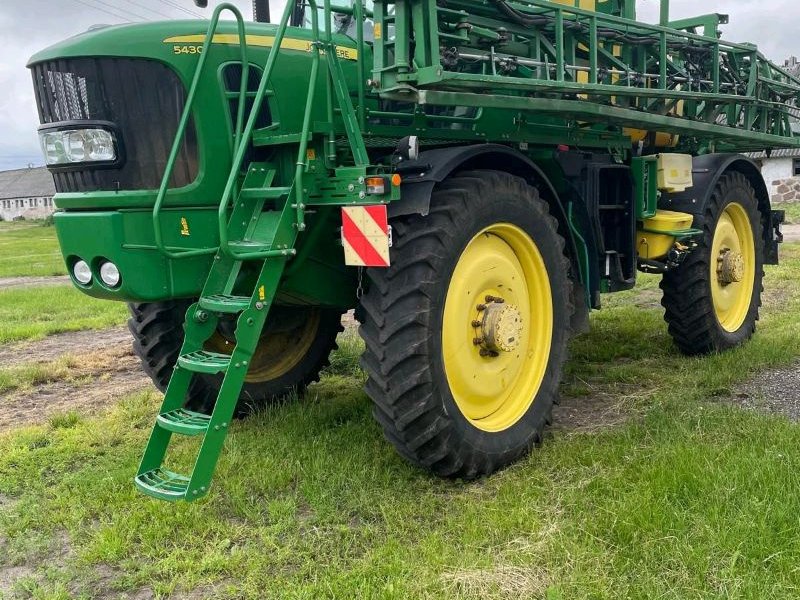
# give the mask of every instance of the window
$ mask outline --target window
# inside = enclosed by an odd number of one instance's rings
[[[225,66],[222,76],[229,104],[230,116],[232,127],[235,127],[238,111],[239,92],[241,87],[242,69],[241,64],[233,63]],[[248,72],[247,91],[244,114],[244,120],[246,121],[252,109],[254,97],[259,86],[261,77],[261,70],[251,65]],[[265,97],[255,124],[256,129],[265,128],[272,123],[268,100]]]
[[[796,158],[794,159],[793,160],[793,176],[800,176],[800,158]]]

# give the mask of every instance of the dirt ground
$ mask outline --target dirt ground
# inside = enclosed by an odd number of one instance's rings
[[[46,377],[31,387],[0,394],[0,432],[25,424],[44,423],[55,414],[73,411],[86,415],[100,410],[129,393],[152,388],[150,380],[141,371],[138,359],[132,353],[130,335],[125,327],[102,331],[87,331],[58,334],[33,342],[10,345],[0,348],[0,369],[35,364],[43,365],[57,361],[59,365],[52,377]]]

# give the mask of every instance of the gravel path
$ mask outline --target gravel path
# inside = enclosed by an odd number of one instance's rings
[[[795,224],[791,225],[783,225],[782,230],[784,237],[784,242],[796,242],[800,241],[800,224]]]
[[[69,284],[70,280],[69,276],[63,276],[31,277],[10,277],[0,278],[0,290],[14,288],[38,286]]]
[[[733,401],[745,408],[773,413],[782,415],[794,421],[800,421],[800,362],[787,368],[763,372],[738,388]]]

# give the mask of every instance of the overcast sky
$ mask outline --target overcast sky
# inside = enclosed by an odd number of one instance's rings
[[[29,163],[42,164],[36,133],[38,120],[33,97],[31,79],[25,64],[30,55],[42,48],[82,31],[95,24],[110,24],[136,20],[191,17],[185,11],[208,15],[212,9],[197,9],[191,0],[0,0],[0,120],[0,170],[24,167]],[[732,22],[723,28],[725,38],[737,42],[746,41],[756,43],[767,56],[780,63],[789,55],[800,55],[800,42],[797,23],[800,16],[800,4],[792,0],[672,0],[672,18],[690,17],[700,13],[717,12],[729,14]],[[638,0],[640,20],[657,21],[659,0]],[[251,4],[249,0],[233,0],[249,17]],[[277,17],[283,0],[271,0],[273,17]],[[218,2],[209,0],[212,7]]]

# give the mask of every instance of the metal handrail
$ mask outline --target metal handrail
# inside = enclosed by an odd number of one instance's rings
[[[232,258],[253,259],[269,256],[271,251],[240,253],[233,252],[230,248],[227,230],[227,208],[238,178],[239,171],[248,147],[248,141],[254,128],[280,49],[293,9],[293,3],[287,2],[256,93],[248,120],[243,130],[243,138],[237,149],[229,177],[223,192],[218,211],[218,220],[221,251]],[[310,116],[312,111],[314,91],[319,61],[319,41],[316,2],[309,0],[312,10],[313,53],[311,71],[311,78],[304,116],[294,184],[297,198],[298,230],[302,230],[303,216],[302,212],[303,188],[302,183],[308,134],[310,130]]]
[[[156,248],[168,258],[178,259],[217,253],[219,247],[172,251],[165,246],[161,229],[160,214],[178,154],[181,148],[199,83],[222,12],[226,10],[230,11],[236,19],[241,53],[242,71],[235,134],[235,147],[240,147],[243,141],[242,124],[244,117],[249,70],[244,20],[237,7],[226,2],[217,6],[213,12],[203,45],[203,49],[198,62],[173,144],[153,209],[152,215]]]
[[[293,10],[293,3],[287,2],[273,41],[246,124],[242,127],[249,64],[246,55],[246,39],[242,17],[237,8],[230,4],[221,4],[215,9],[204,44],[205,50],[210,45],[222,10],[230,10],[236,16],[242,53],[243,74],[237,118],[235,152],[229,175],[218,206],[219,247],[171,252],[163,243],[158,217],[177,154],[183,137],[202,71],[208,52],[204,51],[198,63],[179,127],[153,211],[153,217],[157,248],[169,258],[184,258],[215,253],[219,251],[234,259],[254,259],[288,255],[286,250],[268,250],[249,252],[235,252],[230,248],[227,213],[232,194],[237,185],[240,171],[274,68]],[[329,54],[328,61],[336,61],[330,25],[331,8],[329,0],[324,1],[324,11],[326,22],[324,44],[320,40],[320,30],[318,20],[318,6],[316,0],[307,0],[311,10],[313,55],[309,83],[296,164],[294,182],[284,210],[295,209],[294,226],[298,232],[305,230],[304,213],[304,174],[307,167],[307,146],[311,128],[311,118],[318,76],[320,55],[324,47]],[[333,74],[329,72],[328,99],[328,114],[333,114],[332,101],[331,78]],[[293,192],[294,202],[290,199]]]

